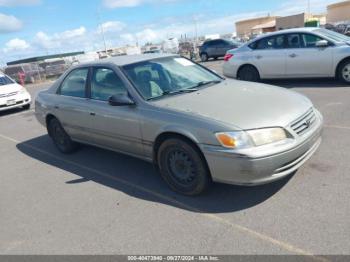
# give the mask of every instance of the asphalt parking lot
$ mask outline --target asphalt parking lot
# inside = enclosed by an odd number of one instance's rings
[[[73,155],[62,155],[54,147],[45,130],[35,119],[33,110],[26,111],[16,110],[0,114],[0,222],[0,254],[237,254],[292,254],[315,255],[350,254],[350,86],[346,86],[331,79],[321,80],[298,80],[268,81],[267,83],[285,87],[308,96],[322,113],[325,119],[323,142],[316,154],[295,174],[287,179],[268,185],[251,188],[217,184],[205,195],[193,198],[181,196],[169,190],[151,165],[140,160],[108,151],[86,146]],[[203,63],[220,73],[222,60]],[[47,83],[28,87],[33,96],[41,89],[46,88]]]

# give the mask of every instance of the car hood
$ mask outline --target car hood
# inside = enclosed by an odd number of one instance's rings
[[[19,85],[16,83],[12,83],[14,84],[4,85],[0,85],[0,95],[2,95],[14,92],[19,92],[22,88],[23,87]]]
[[[181,94],[164,98],[151,102],[156,106],[160,107],[188,113],[193,115],[197,115],[235,126],[242,129],[251,129],[267,127],[286,126],[306,112],[313,106],[309,99],[302,95],[292,91],[278,87],[262,84],[232,80],[226,80],[221,83],[205,88],[193,93]]]

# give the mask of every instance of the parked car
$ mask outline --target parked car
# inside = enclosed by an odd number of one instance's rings
[[[227,51],[238,47],[242,44],[241,43],[233,41],[234,40],[218,39],[214,39],[216,40],[211,40],[204,42],[199,51],[202,62],[204,62],[211,58],[212,58],[216,59],[220,57],[224,57]]]
[[[69,66],[66,62],[66,61],[62,59],[46,63],[45,71],[46,77],[54,77],[62,75],[68,68]]]
[[[15,108],[21,107],[27,110],[28,109],[30,108],[31,98],[30,94],[28,93],[26,89],[18,84],[12,79],[8,76],[0,72],[0,111],[3,111]]]
[[[18,83],[20,83],[20,75],[22,74],[24,78],[24,82],[27,83],[35,83],[35,82],[40,80],[41,79],[41,75],[42,69],[40,69],[38,65],[34,64],[21,64],[17,65],[13,65],[6,67],[4,72]]]
[[[322,116],[314,107],[310,100],[298,93],[277,87],[222,78],[204,67],[177,55],[153,54],[119,57],[77,66],[69,70],[49,89],[39,93],[36,99],[35,114],[40,123],[47,127],[48,133],[61,153],[70,153],[77,149],[78,143],[90,144],[134,156],[153,163],[158,167],[161,175],[169,186],[176,191],[188,195],[199,194],[209,187],[211,181],[240,185],[259,185],[280,179],[294,172],[308,160],[321,143]]]
[[[258,81],[262,79],[287,78],[304,78],[327,77],[337,77],[346,83],[350,83],[350,38],[346,36],[326,29],[316,28],[300,28],[280,31],[264,35],[248,43],[237,49],[228,51],[224,59],[223,71],[225,76],[236,78],[249,81]]]

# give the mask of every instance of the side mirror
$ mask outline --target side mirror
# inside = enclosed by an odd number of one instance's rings
[[[110,97],[108,101],[111,106],[126,106],[135,105],[135,102],[126,94],[117,94],[119,95],[114,95]]]
[[[321,40],[316,42],[316,47],[328,47],[329,45],[328,41],[326,40]]]

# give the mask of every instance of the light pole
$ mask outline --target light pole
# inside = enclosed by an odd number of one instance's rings
[[[104,47],[106,55],[107,55],[107,49],[105,35],[104,29],[102,23],[101,25],[100,12],[99,7],[97,10],[97,15],[98,25],[101,29],[101,31],[103,39]]]

